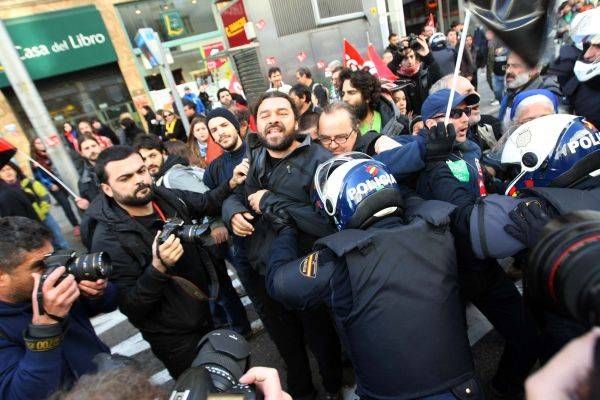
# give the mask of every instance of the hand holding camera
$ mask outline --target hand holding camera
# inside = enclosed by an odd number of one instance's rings
[[[54,324],[65,318],[72,306],[79,296],[80,292],[76,281],[74,275],[69,274],[65,277],[67,269],[62,265],[51,272],[43,279],[39,273],[33,273],[34,285],[32,296],[32,302],[33,314],[32,323],[35,325],[45,325]]]
[[[152,261],[152,266],[164,274],[167,270],[167,268],[172,267],[180,259],[183,254],[183,247],[180,238],[176,237],[174,233],[172,233],[165,239],[161,231],[158,231],[152,247],[153,260]]]
[[[292,400],[291,396],[282,389],[280,380],[277,369],[262,367],[254,367],[250,369],[239,379],[240,383],[248,385],[255,385],[262,393],[265,400]]]

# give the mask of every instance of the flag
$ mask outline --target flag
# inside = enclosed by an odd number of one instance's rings
[[[553,0],[524,1],[510,0],[497,0],[493,1],[479,0],[471,0],[467,5],[468,9],[482,22],[497,35],[500,40],[508,47],[519,55],[525,62],[531,66],[537,65],[543,54],[548,37],[549,29],[551,24],[549,20],[554,15],[552,8]]]
[[[355,47],[350,44],[345,38],[344,41],[344,66],[352,70],[356,70],[360,69],[363,65],[364,61],[362,57]]]
[[[370,60],[374,65],[375,69],[375,75],[382,79],[386,79],[392,81],[398,79],[390,70],[380,57],[375,48],[373,44],[370,43],[368,46],[368,56]]]
[[[0,168],[4,167],[11,159],[16,153],[17,149],[11,143],[6,140],[2,138],[0,138]]]
[[[430,26],[435,28],[435,26],[434,17],[432,13],[430,13],[425,24],[425,26]]]
[[[234,93],[236,93],[240,94],[245,97],[244,91],[242,86],[238,79],[236,74],[234,73],[233,73],[230,79],[229,87],[228,88],[229,92]]]

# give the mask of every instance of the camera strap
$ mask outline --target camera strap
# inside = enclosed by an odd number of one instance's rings
[[[166,222],[167,219],[163,211],[162,210],[155,201],[152,201],[151,203],[153,208],[163,222]]]

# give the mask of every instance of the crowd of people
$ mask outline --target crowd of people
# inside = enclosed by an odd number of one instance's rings
[[[468,34],[458,22],[446,33],[427,25],[419,35],[407,37],[391,34],[383,58],[399,80],[384,82],[364,69],[335,66],[331,71],[332,85],[315,82],[310,69],[301,65],[295,72],[296,85],[285,84],[279,67],[268,69],[269,88],[250,105],[243,96],[221,87],[214,100],[185,88],[182,116],[172,107],[142,109],[143,125],[130,114],[121,115],[118,133],[96,119],[64,124],[63,138],[80,173],[77,198],[73,199],[61,184],[41,138],[31,140],[33,177],[26,176],[18,165],[8,161],[0,170],[0,397],[4,399],[41,399],[75,386],[76,398],[85,398],[87,386],[76,384],[80,377],[98,370],[95,358],[110,351],[94,333],[89,317],[118,308],[139,331],[175,380],[182,375],[195,359],[199,340],[212,329],[227,327],[248,338],[254,335],[245,310],[226,270],[232,265],[287,369],[285,389],[293,399],[317,399],[307,348],[314,355],[324,391],[318,398],[341,399],[343,360],[348,357],[356,377],[357,395],[364,399],[481,399],[485,388],[500,398],[523,399],[526,379],[538,364],[543,366],[570,341],[588,331],[586,324],[525,301],[514,282],[526,267],[528,249],[535,247],[541,225],[519,216],[531,212],[540,218],[559,215],[567,208],[599,210],[600,113],[600,10],[583,1],[569,0],[560,5],[557,25],[562,47],[553,63],[532,67],[491,33],[480,27]],[[52,196],[89,252],[105,252],[113,262],[110,275],[96,280],[76,280],[63,266],[42,277],[48,253],[71,248],[50,211]],[[491,383],[478,381],[467,335],[465,308],[469,302],[479,309],[504,339],[504,348]],[[253,369],[243,382],[259,384],[271,399],[286,398],[270,369]],[[499,110],[497,115],[481,114],[477,74],[484,67]],[[558,376],[556,361],[549,361],[550,369],[528,382],[527,391],[534,399],[554,384],[547,376]],[[462,35],[467,35],[463,59],[457,61],[457,47]],[[497,261],[509,255],[515,259],[508,273]],[[158,398],[160,391],[146,390],[147,398]],[[460,61],[460,77],[451,75]],[[443,123],[451,100],[448,126]],[[180,119],[191,122],[187,133]],[[120,379],[114,373],[102,379]]]

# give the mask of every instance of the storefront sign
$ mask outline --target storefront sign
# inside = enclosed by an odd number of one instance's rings
[[[172,10],[174,11],[165,12],[161,13],[161,18],[165,32],[165,35],[170,39],[176,38],[181,36],[185,34],[185,26],[178,10]]]
[[[4,20],[5,25],[21,58],[32,79],[40,79],[83,69],[116,61],[117,57],[106,29],[99,12],[92,6],[71,9],[64,11],[46,13],[20,18]],[[0,87],[7,87],[9,83],[3,68],[0,71]]]
[[[214,60],[210,60],[210,58],[213,54],[221,52],[225,50],[224,44],[221,42],[215,42],[202,47],[203,54],[206,61],[207,59],[207,69],[212,70],[220,67],[226,62],[222,58],[218,58]]]
[[[226,35],[229,43],[229,47],[232,48],[244,45],[251,43],[247,37],[244,29],[245,25],[248,21],[246,15],[244,5],[242,0],[238,0],[221,12],[222,19]]]

